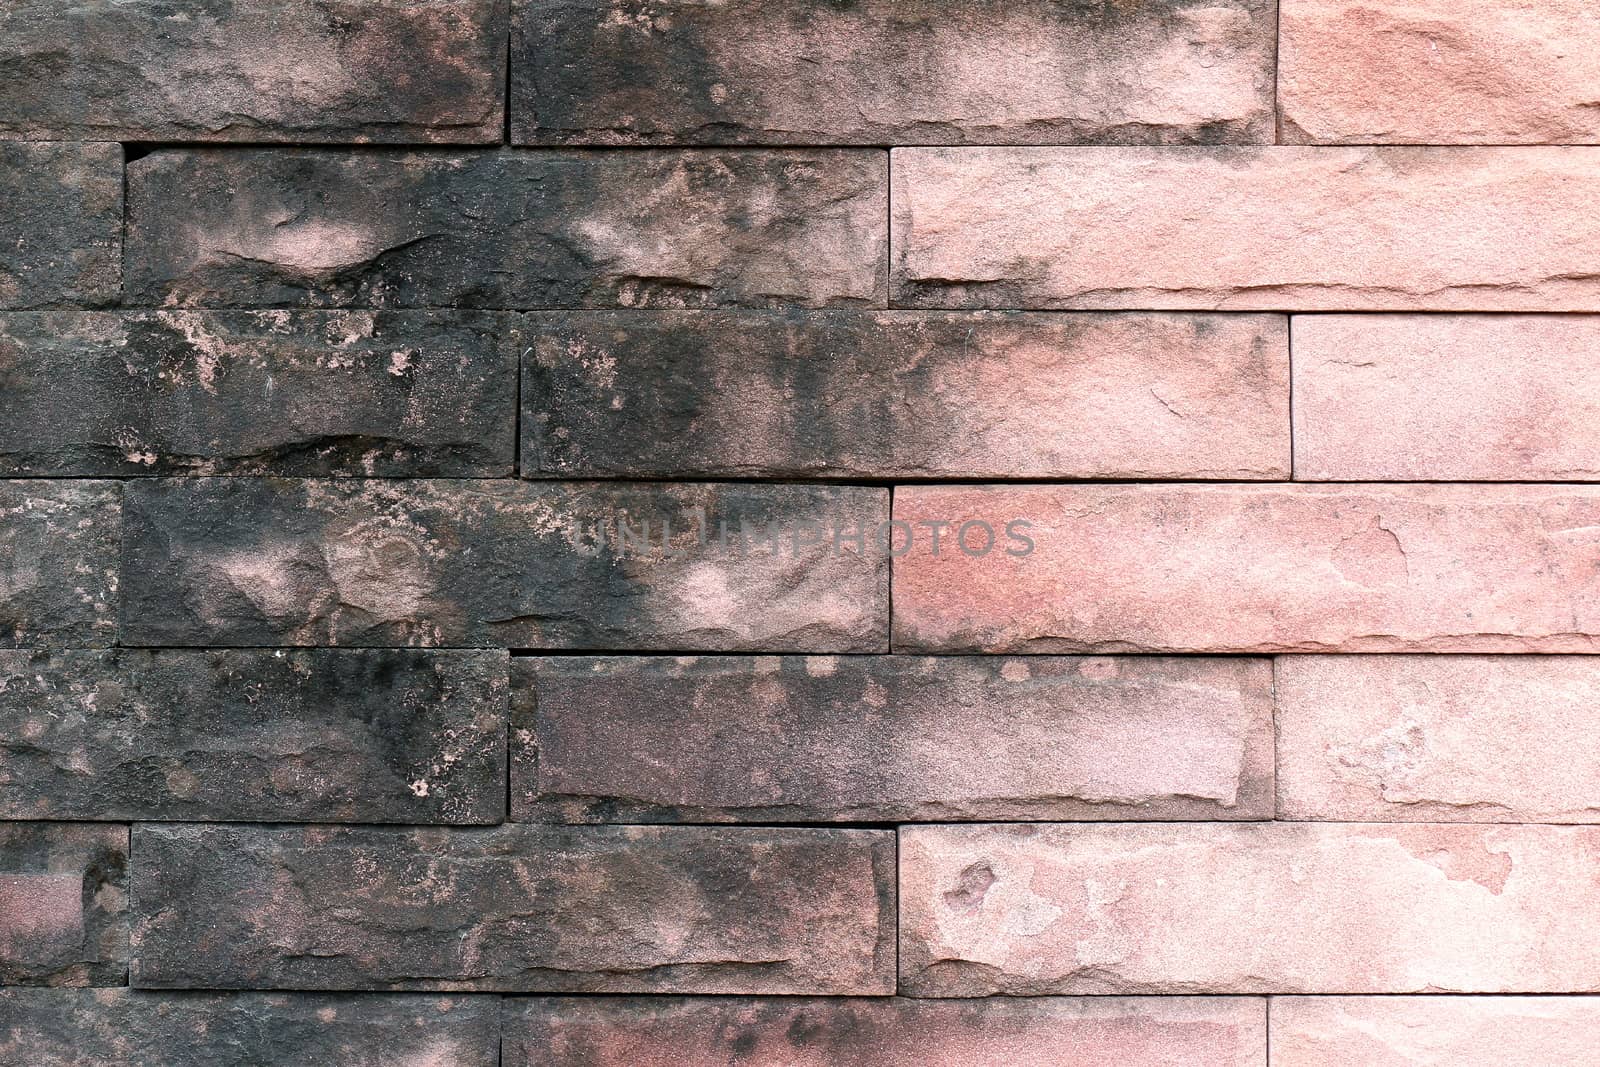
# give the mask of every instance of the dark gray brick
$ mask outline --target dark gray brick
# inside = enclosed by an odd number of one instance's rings
[[[506,0],[184,0],[7,0],[0,42],[0,137],[133,141],[500,142],[503,129]]]
[[[886,651],[889,559],[870,544],[864,554],[846,536],[887,521],[888,492],[879,488],[717,484],[533,483],[510,481],[306,481],[229,478],[129,483],[123,557],[124,594],[123,641],[135,645],[401,645],[650,650]],[[772,545],[756,538],[758,529],[779,532]],[[835,526],[846,535],[836,548]]]
[[[1272,665],[1269,660],[1077,657],[750,657],[551,657],[513,661],[513,818],[552,822],[937,821],[941,820],[1263,819],[1273,817]]]
[[[757,4],[708,3],[704,0],[515,0],[512,45],[512,126],[518,143],[675,144],[1072,144],[1273,143],[1277,0],[849,0],[770,0]]]
[[[746,993],[884,994],[894,988],[894,835],[883,831],[689,827],[503,827],[475,830],[145,825],[135,827],[133,985],[146,987]]]
[[[297,149],[160,150],[129,165],[128,290],[133,303],[211,307],[321,306],[510,308],[884,305],[886,299],[887,153],[872,150],[632,152],[517,151],[454,153]]]
[[[1283,479],[1290,475],[1288,321],[1280,315],[937,313],[891,311],[668,311],[655,313],[594,311],[525,316],[522,467],[526,477],[642,476],[933,478],[1172,478]]]
[[[498,998],[461,996],[150,992],[135,990],[8,990],[0,991],[0,1062],[11,1067],[324,1067],[496,1067],[499,1061]]]
[[[118,589],[117,558],[121,529],[121,488],[114,483],[89,481],[0,481],[0,647],[106,646],[115,639]]]
[[[0,818],[438,823],[494,823],[505,815],[506,657],[503,652],[267,650],[0,652]]]
[[[498,476],[510,473],[514,454],[517,355],[503,315],[451,312],[147,312],[0,313],[0,474],[120,476],[175,473],[391,476]]]
[[[123,213],[123,154],[120,144],[0,143],[0,262],[0,308],[17,309],[103,305],[115,301],[121,292]],[[3,38],[10,35],[13,16],[8,8]],[[0,381],[7,374],[4,360],[0,360]]]
[[[29,985],[60,986],[119,986],[125,983],[129,948],[128,891],[129,830],[127,826],[89,823],[0,822],[0,986]],[[5,1017],[0,1014],[0,1040],[7,1029]]]

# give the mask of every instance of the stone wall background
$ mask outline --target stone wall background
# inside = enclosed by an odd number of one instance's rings
[[[549,0],[7,0],[0,19],[0,1062],[10,1067],[329,1064],[395,1067],[918,1067],[1600,1065],[1600,691],[1600,77],[1600,17],[1581,0]]]

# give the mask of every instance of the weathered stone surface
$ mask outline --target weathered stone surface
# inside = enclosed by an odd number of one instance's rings
[[[117,555],[121,532],[121,489],[113,483],[88,481],[0,481],[0,649],[27,646],[98,646],[112,643],[116,635],[118,582]]]
[[[494,1067],[498,1062],[498,1006],[494,998],[387,995],[161,993],[123,989],[79,991],[0,989],[0,1062],[31,1067],[80,1067],[88,1063],[131,1067],[291,1067],[314,1064],[323,1067]]]
[[[518,648],[813,652],[887,651],[889,562],[870,534],[888,518],[888,492],[877,488],[788,485],[557,483],[501,481],[304,481],[229,478],[185,481],[147,480],[129,484],[123,556],[124,592],[123,643],[137,645],[462,645]],[[849,538],[868,530],[865,550]]]
[[[448,312],[164,312],[0,313],[0,472],[31,475],[256,474],[391,476],[503,476],[513,470],[517,355],[500,315]]]
[[[1600,1063],[1600,998],[1586,997],[1284,997],[1271,1002],[1271,1067],[1510,1067],[1597,1067]]]
[[[885,298],[887,165],[884,153],[870,150],[422,153],[297,149],[159,150],[128,166],[127,288],[135,303],[224,307],[314,306],[514,308],[882,305]]]
[[[931,996],[971,996],[988,994],[1546,992],[1588,991],[1600,987],[1600,886],[1595,877],[1600,827],[1416,825],[1322,825],[1281,823],[1248,824],[907,827],[900,837],[900,992]]]
[[[124,141],[499,142],[503,133],[505,0],[214,0],[178,5],[155,0],[9,0],[0,27],[0,137]]]
[[[128,954],[127,875],[129,832],[126,826],[84,823],[0,822],[0,986],[31,985],[62,986],[121,986],[126,979]],[[0,1010],[0,1050],[3,1046],[7,1016]]]
[[[0,814],[3,818],[494,823],[504,818],[508,662],[503,651],[116,651],[0,652]]]
[[[1600,316],[1361,316],[1313,315],[1294,319],[1295,475],[1307,479],[1531,481],[1600,480],[1600,373],[1594,357],[1600,346]]]
[[[1377,143],[1449,144],[1590,143],[1600,142],[1600,58],[1600,25],[1588,0],[1392,0],[1282,0],[1279,95],[1282,139],[1293,144]]]
[[[884,994],[894,989],[894,838],[884,831],[680,827],[504,827],[480,830],[428,830],[141,825],[135,828],[133,983],[150,987],[241,987],[622,992]]]
[[[1277,4],[1271,0],[1179,0],[1157,4],[1060,3],[1049,0],[884,0],[822,5],[796,0],[734,6],[683,0],[518,0],[512,22],[512,131],[518,143],[648,144],[653,143],[861,144],[1038,143],[1270,143],[1273,139],[1273,76]]]
[[[1600,747],[1600,662],[1588,657],[1365,656],[1314,657],[1290,656],[1277,662],[1279,811],[1288,818],[1357,821],[1594,822],[1600,815],[1600,771],[1590,759],[1574,757]]]
[[[117,299],[122,281],[123,152],[119,144],[0,143],[0,235],[0,308],[40,308],[106,304]],[[0,13],[0,41],[9,35],[12,20],[9,13]],[[6,68],[0,55],[0,73]],[[0,105],[0,115],[10,110]]]
[[[895,821],[960,819],[1271,818],[1272,809],[1272,676],[1265,660],[897,657],[555,657],[513,662],[513,817],[538,821]]]
[[[1600,573],[1593,562],[1600,537],[1600,488],[1566,486],[1368,485],[1197,486],[1193,485],[913,486],[896,488],[894,510],[901,552],[907,532],[916,540],[894,563],[894,646],[897,651],[1117,652],[1591,652],[1600,650]],[[965,552],[953,545],[960,526],[987,521],[996,533],[995,548],[980,557],[984,535],[969,530]],[[1020,518],[1033,550],[1001,532]],[[946,523],[935,554],[932,522]]]
[[[1240,998],[1046,998],[945,1001],[897,999],[809,999],[544,998],[509,1001],[504,1024],[504,1067],[681,1067],[686,1064],[737,1064],[741,1067],[1071,1067],[1179,1067],[1260,1067],[1266,1056],[1265,1001]]]
[[[955,314],[911,312],[687,312],[554,312],[528,317],[523,392],[523,470],[528,476],[722,476],[1287,478],[1289,428],[1288,345],[1283,318],[1264,316]]]
[[[893,301],[907,307],[1565,311],[1600,310],[1600,232],[1572,225],[1571,204],[1600,197],[1600,148],[1516,148],[1122,148],[907,148],[893,152]]]

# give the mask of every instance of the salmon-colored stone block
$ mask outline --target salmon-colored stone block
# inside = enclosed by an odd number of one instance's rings
[[[1600,990],[1600,827],[1280,824],[920,826],[902,828],[900,840],[900,992],[924,996],[1228,993],[1570,992]]]
[[[541,998],[509,1001],[504,1023],[504,1067],[696,1067],[737,1063],[741,1067],[1120,1067],[1261,1067],[1266,1055],[1265,1001],[1245,998],[1029,998],[934,1001],[891,998],[702,998]]]
[[[899,307],[986,308],[1576,311],[1600,309],[1600,228],[1575,206],[1600,199],[1600,148],[1313,148],[1263,147],[896,148],[892,163],[892,299]]]
[[[899,487],[893,500],[899,538],[892,577],[895,651],[1162,652],[1589,652],[1600,649],[1600,488],[1553,486],[1409,485],[1039,485]],[[994,547],[979,555],[987,540],[982,523],[997,533]]]
[[[1600,1067],[1600,998],[1590,997],[1289,997],[1272,999],[1270,1013],[1271,1067],[1574,1067]]]
[[[1600,822],[1600,768],[1591,758],[1574,758],[1600,746],[1600,659],[1587,657],[1366,656],[1290,656],[1277,661],[1279,814],[1294,819],[1355,821]]]
[[[1294,144],[1369,143],[1455,144],[1588,143],[1600,142],[1600,21],[1590,0],[1280,0],[1279,89],[1281,141]]]
[[[1293,319],[1295,474],[1304,480],[1600,480],[1600,316],[1367,316],[1311,315]]]

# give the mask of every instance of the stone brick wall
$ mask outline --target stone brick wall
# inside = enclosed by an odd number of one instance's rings
[[[1589,0],[6,0],[0,20],[0,1064],[9,1067],[1583,1067],[1599,1061],[1600,939],[1600,191],[1600,20]]]

